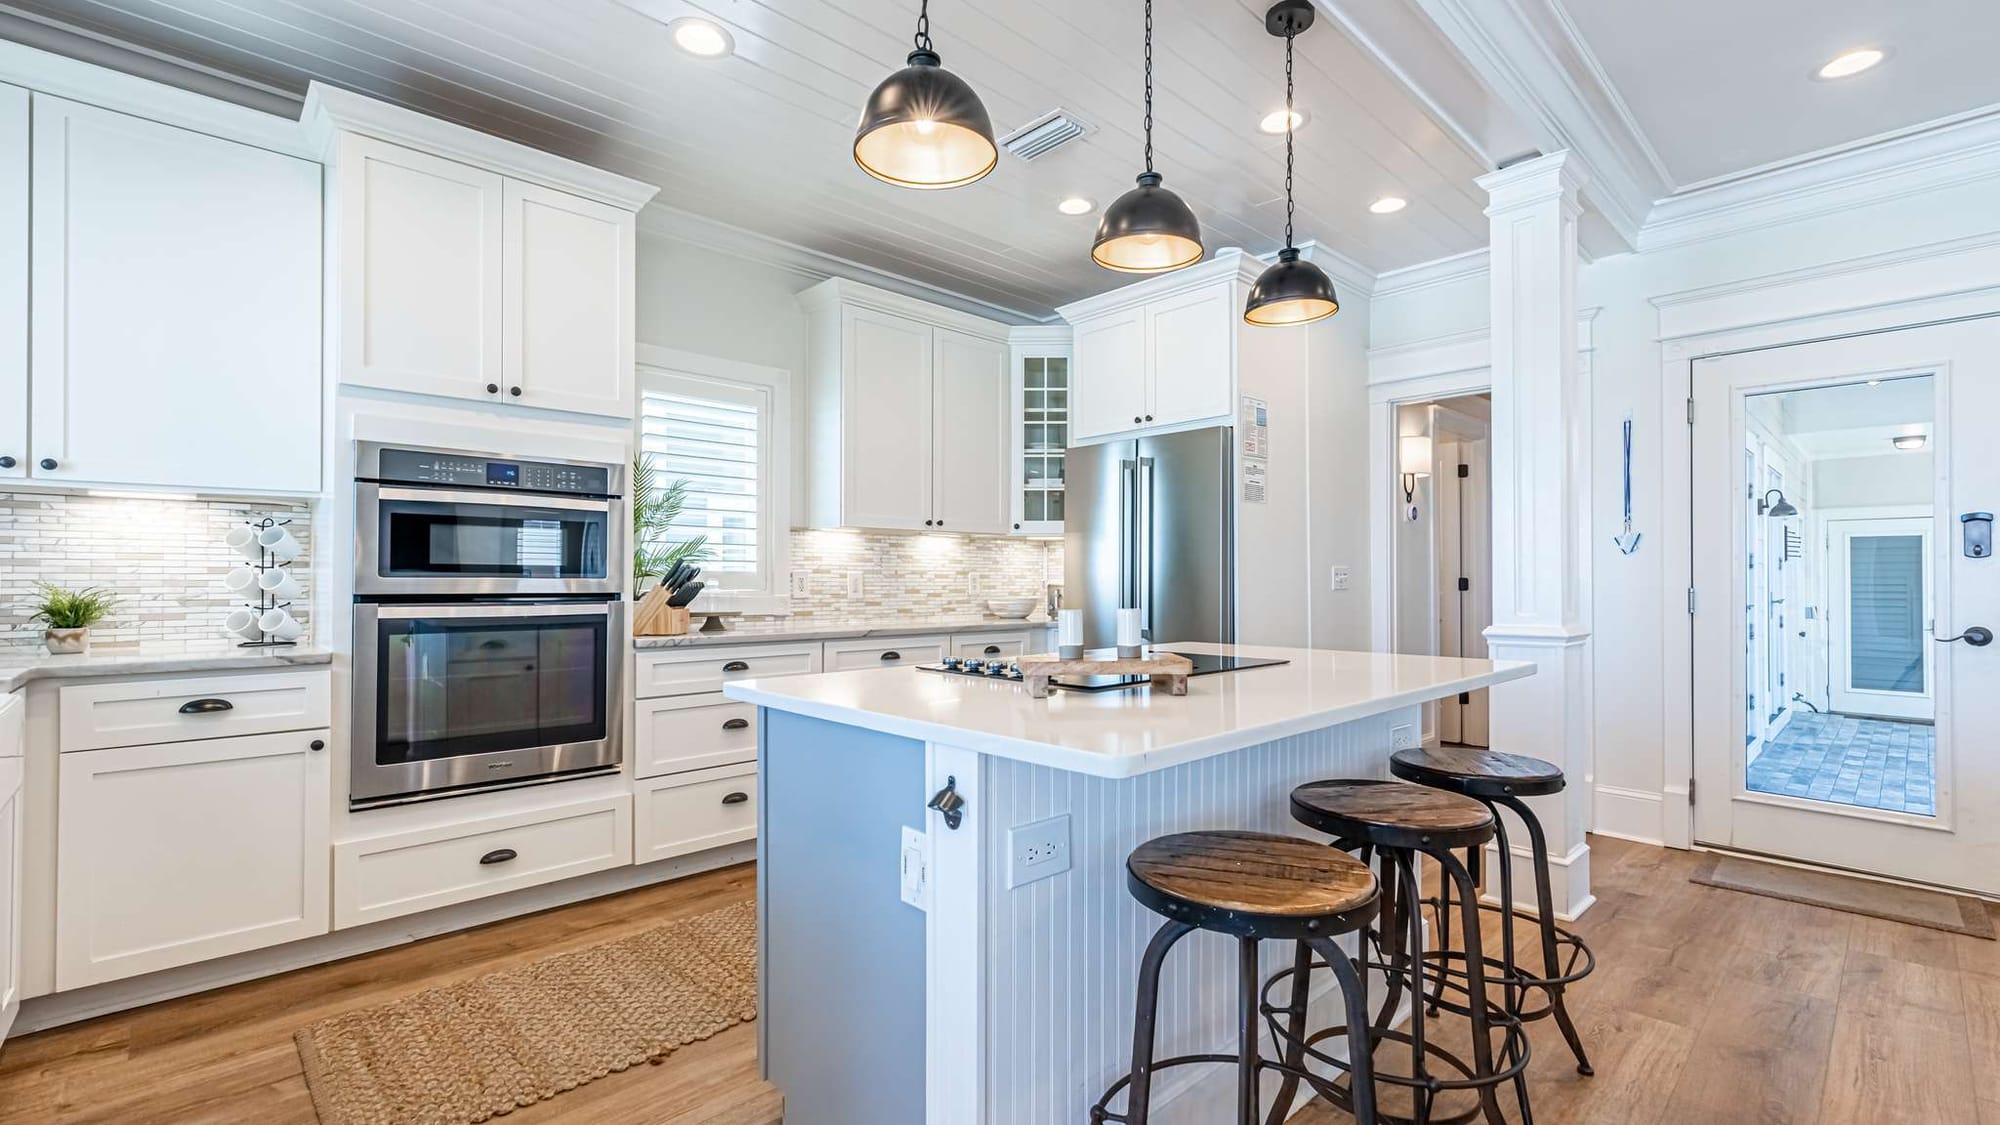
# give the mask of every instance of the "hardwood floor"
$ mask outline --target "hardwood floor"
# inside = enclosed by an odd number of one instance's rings
[[[1687,883],[1698,856],[1600,838],[1592,841],[1597,903],[1578,926],[1599,953],[1599,971],[1570,994],[1598,1075],[1578,1076],[1551,1022],[1534,1024],[1533,1106],[1541,1125],[2000,1125],[2000,944]],[[194,1122],[310,1125],[315,1120],[290,1036],[293,1029],[324,1016],[616,937],[752,895],[755,875],[747,865],[20,1038],[0,1048],[0,1123]],[[756,1078],[754,1025],[684,1048],[659,1066],[634,1068],[508,1116],[522,1125],[550,1123],[768,1125],[782,1119],[778,1094]],[[1317,1104],[1294,1118],[1295,1125],[1333,1125],[1349,1119]]]
[[[313,1113],[291,1032],[326,1015],[372,1005],[553,954],[606,942],[670,920],[747,899],[754,893],[754,868],[744,865],[185,998],[8,1041],[0,1051],[0,1123],[46,1125],[185,1123],[315,1125]],[[755,1025],[744,1025],[680,1049],[657,1066],[635,1067],[506,1116],[509,1125],[657,1125],[769,1125],[782,1119],[780,1096],[757,1077]]]
[[[1530,1092],[1538,1125],[2000,1125],[2000,944],[1686,882],[1700,855],[1593,837],[1592,871],[1598,902],[1576,926],[1599,956],[1598,971],[1568,994],[1597,1074],[1581,1077],[1551,1021],[1534,1023]],[[1294,1125],[1335,1125],[1352,1119],[1318,1103],[1293,1118]],[[1519,1120],[1507,1098],[1508,1121]]]

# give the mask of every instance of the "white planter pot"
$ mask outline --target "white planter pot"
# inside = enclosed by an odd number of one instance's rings
[[[49,653],[55,655],[87,653],[89,645],[89,629],[84,627],[64,629],[49,628],[44,631],[44,641]]]

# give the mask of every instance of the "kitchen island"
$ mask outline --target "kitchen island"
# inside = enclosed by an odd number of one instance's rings
[[[1032,698],[1021,684],[897,668],[733,682],[724,694],[759,706],[760,1058],[794,1125],[1067,1125],[1088,1120],[1088,1107],[1127,1063],[1137,962],[1159,920],[1126,895],[1123,859],[1140,842],[1174,831],[1227,828],[1308,834],[1287,813],[1291,787],[1325,777],[1385,777],[1391,749],[1418,742],[1421,703],[1531,675],[1529,663],[1189,643],[1172,650],[1283,659],[1287,663],[1192,678],[1186,697],[1143,689]],[[1162,986],[1158,1057],[1234,1048],[1234,945],[1197,933],[1177,947]],[[1231,1117],[1233,1070],[1225,1067],[1173,1071],[1155,1092],[1155,1122],[1211,1122]],[[955,827],[926,803],[948,787],[962,803]],[[1314,1007],[1330,1016],[1339,999],[1320,981]],[[1272,970],[1287,950],[1265,951]]]

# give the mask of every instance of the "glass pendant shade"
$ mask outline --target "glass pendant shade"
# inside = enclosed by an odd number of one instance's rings
[[[966,82],[943,68],[936,52],[919,49],[909,54],[906,67],[893,73],[874,89],[864,108],[853,148],[855,163],[871,176],[894,185],[917,189],[946,189],[973,183],[988,174],[999,162],[989,115],[978,96]]]
[[[1198,263],[1204,254],[1198,222],[1190,208],[1177,194],[1163,187],[1160,173],[1148,171],[1137,176],[1137,186],[1119,197],[1104,212],[1091,252],[1094,260],[1102,267],[1129,273],[1162,273]]]
[[[1309,323],[1334,315],[1340,308],[1331,279],[1316,264],[1301,260],[1297,248],[1287,246],[1279,252],[1278,260],[1265,269],[1251,287],[1243,318],[1248,323],[1261,326],[1279,326]]]

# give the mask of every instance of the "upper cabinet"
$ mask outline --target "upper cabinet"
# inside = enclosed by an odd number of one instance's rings
[[[353,94],[314,84],[304,116],[332,168],[337,294],[329,326],[338,343],[338,378],[344,384],[630,419],[634,405],[636,211],[656,192],[653,187]]]
[[[808,440],[813,470],[809,477],[808,521],[812,526],[1003,533],[1009,528],[1009,354],[1003,325],[847,281],[833,279],[800,294],[812,323]]]
[[[1074,399],[1070,375],[1072,363],[1072,334],[1070,328],[1034,326],[1014,329],[1010,334],[1012,356],[1010,530],[1023,535],[1060,535],[1063,531],[1067,450]]]
[[[1070,441],[1082,442],[1118,434],[1210,420],[1226,422],[1233,413],[1242,305],[1257,262],[1232,253],[1195,267],[1065,306],[1059,311],[1074,328],[1074,370],[1071,374]]]
[[[0,384],[0,474],[48,483],[153,486],[225,491],[316,492],[320,485],[321,186],[319,165],[294,156],[39,93],[31,95],[32,151],[24,148],[22,92],[0,87],[0,247],[0,323]],[[32,314],[25,333],[19,330],[24,261]],[[22,175],[34,201],[24,228]],[[27,340],[25,386],[18,351]]]

